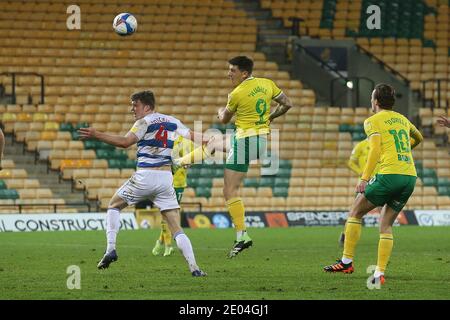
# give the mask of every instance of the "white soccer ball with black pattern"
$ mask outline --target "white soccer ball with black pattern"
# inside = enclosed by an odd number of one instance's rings
[[[137,21],[135,17],[131,14],[129,13],[121,13],[115,17],[113,23],[113,28],[116,33],[122,36],[127,36],[132,34],[136,31],[137,27]]]

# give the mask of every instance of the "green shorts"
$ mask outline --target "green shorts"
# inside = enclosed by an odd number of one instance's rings
[[[174,188],[175,190],[177,200],[178,204],[181,204],[181,202],[184,190],[186,189],[184,188]]]
[[[262,135],[258,135],[238,139],[234,135],[231,142],[232,146],[227,157],[225,168],[228,169],[241,172],[248,172],[249,165],[252,160],[260,159],[266,154],[267,144],[267,135],[266,134]]]
[[[417,177],[413,176],[396,174],[376,174],[369,182],[365,190],[365,197],[372,203],[378,207],[384,206],[386,204],[397,212],[400,212],[407,202],[414,190]]]

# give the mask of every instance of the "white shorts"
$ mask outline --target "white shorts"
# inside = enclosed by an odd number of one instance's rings
[[[122,199],[127,202],[128,205],[133,205],[144,200],[151,200],[161,211],[180,208],[178,203],[173,185],[173,177],[171,171],[145,170],[137,170],[132,176],[132,177],[128,180],[117,190],[116,194]]]

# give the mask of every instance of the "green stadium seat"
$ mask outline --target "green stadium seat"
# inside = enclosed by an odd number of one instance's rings
[[[420,168],[423,169],[423,165],[422,161],[418,160],[416,160],[414,161],[415,165],[416,168]]]
[[[203,197],[210,198],[211,196],[211,189],[209,188],[201,187],[197,187],[195,190],[196,196],[199,197]]]
[[[351,125],[352,131],[352,132],[363,133],[365,134],[364,127],[364,125],[362,124],[356,124],[352,126]]]
[[[200,170],[200,175],[203,177],[208,177],[212,178],[213,177],[215,172],[214,168],[208,167],[202,167]]]
[[[273,188],[273,195],[276,197],[288,197],[288,192],[289,188],[287,187],[277,187]]]
[[[81,122],[77,123],[74,129],[75,130],[79,130],[77,129],[89,127],[89,124],[86,122]]]
[[[97,149],[96,152],[97,158],[102,159],[113,159],[112,153],[111,150],[105,149]]]
[[[123,164],[122,168],[131,169],[136,168],[136,161],[131,159],[126,159],[122,161],[123,163]]]
[[[195,188],[199,186],[199,178],[195,177],[192,176],[190,172],[187,179],[187,183],[189,187]]]
[[[435,170],[428,168],[424,168],[423,171],[423,176],[424,178],[429,177],[437,178],[435,177],[437,177],[436,172]]]
[[[278,177],[288,177],[288,179],[291,175],[291,169],[289,168],[279,168],[279,169],[276,175]]]
[[[353,132],[352,135],[352,141],[362,141],[362,140],[366,139],[366,134],[361,132]]]
[[[97,141],[90,140],[86,140],[85,142],[84,140],[84,147],[86,150],[90,150],[91,149],[95,150],[97,145]]]
[[[340,124],[339,127],[339,132],[352,132],[353,130],[352,126],[348,124]]]
[[[198,184],[200,187],[204,187],[211,188],[212,186],[213,181],[212,178],[208,177],[209,178],[199,178],[198,180]]]
[[[198,166],[194,166],[189,169],[189,176],[193,178],[197,178],[201,177],[200,168]]]
[[[213,176],[216,177],[223,177],[224,175],[224,169],[222,168],[216,168],[215,167]]]
[[[17,191],[14,189],[1,189],[0,192],[0,199],[19,199],[19,195]]]
[[[424,177],[423,180],[423,185],[426,186],[431,186],[436,187],[437,185],[437,178],[435,177]]]
[[[103,142],[99,141],[95,141],[97,142],[97,149],[106,149],[113,150],[116,148],[113,145],[107,144]]]
[[[259,183],[258,179],[254,178],[245,178],[244,181],[244,187],[252,187],[256,188],[259,187]]]
[[[60,131],[70,131],[68,132],[74,131],[74,129],[71,123],[61,123],[60,126]]]
[[[79,136],[78,131],[71,131],[71,134],[72,140],[79,140]]]
[[[280,159],[279,162],[279,167],[282,168],[292,168],[292,165],[290,161],[288,160]]]
[[[276,187],[285,187],[285,188],[289,187],[289,178],[275,178],[274,185]]]
[[[262,176],[259,182],[259,187],[270,187],[272,188],[274,184],[275,180],[276,179],[272,176]]]
[[[439,185],[438,188],[438,193],[439,195],[450,196],[450,187],[446,186]]]
[[[108,167],[111,168],[122,168],[122,164],[120,160],[118,159],[110,159],[106,160],[108,161]]]
[[[112,158],[124,160],[128,158],[128,155],[123,150],[115,149],[116,150],[111,150],[110,153]]]
[[[439,178],[438,181],[438,186],[441,186],[450,187],[450,179],[444,178]]]
[[[2,180],[0,180],[0,189],[7,189],[6,183]]]

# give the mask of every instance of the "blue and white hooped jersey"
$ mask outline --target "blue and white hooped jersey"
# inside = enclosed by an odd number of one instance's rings
[[[145,168],[158,167],[172,164],[172,150],[174,145],[174,141],[180,136],[189,138],[190,129],[185,126],[177,118],[159,113],[152,113],[137,121],[130,130],[130,132],[137,136],[139,140],[137,143],[137,168]]]

